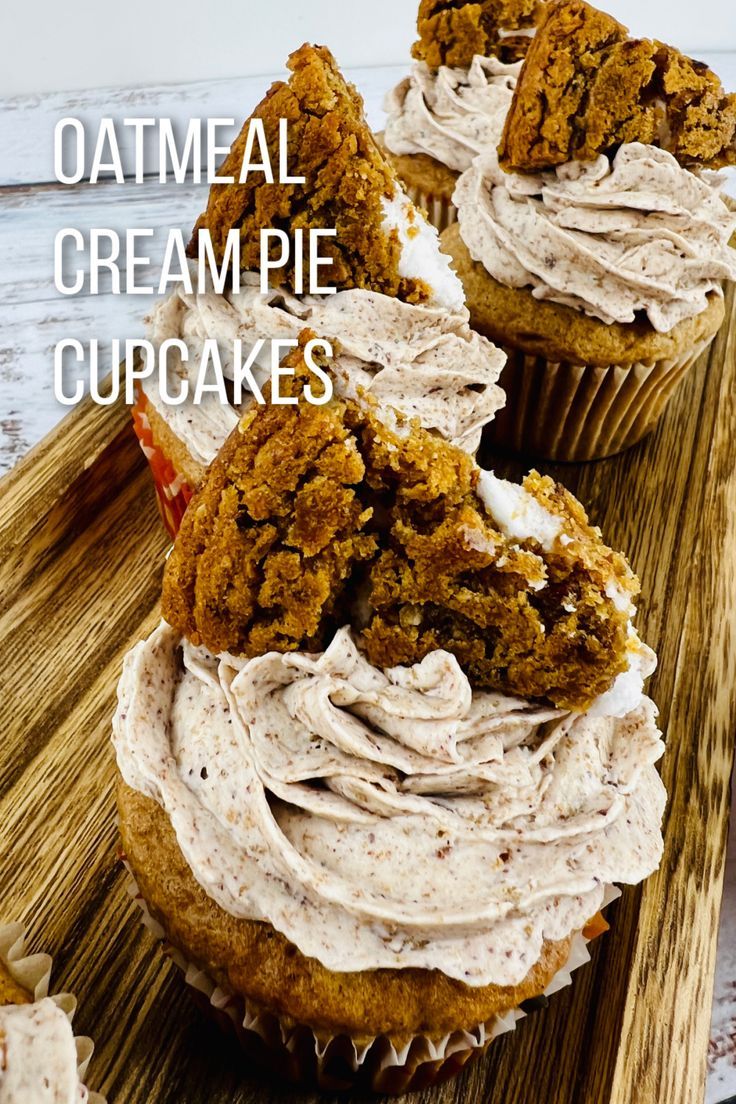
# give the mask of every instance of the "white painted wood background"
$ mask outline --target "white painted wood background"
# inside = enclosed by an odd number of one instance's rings
[[[184,124],[191,117],[233,117],[239,122],[251,112],[269,82],[268,76],[205,82],[29,96],[0,100],[0,409],[0,474],[7,470],[56,424],[67,411],[54,400],[52,386],[53,348],[62,337],[106,341],[144,336],[143,318],[153,300],[149,297],[84,293],[72,299],[56,294],[53,277],[53,243],[56,232],[63,227],[109,227],[123,232],[128,227],[152,227],[158,231],[150,256],[160,256],[160,244],[171,226],[188,230],[204,204],[207,186],[146,181],[66,187],[53,182],[53,128],[58,119],[71,115],[85,120],[94,132],[99,117],[167,116]],[[706,1104],[719,1104],[736,1094],[736,817],[732,817],[732,836],[721,926]],[[404,66],[349,70],[349,75],[364,94],[370,124],[379,130],[383,124],[382,95],[406,72]],[[736,53],[704,55],[729,88],[736,88]],[[132,151],[130,143],[123,154],[129,171]]]
[[[33,3],[11,4],[8,0],[0,6],[0,43],[7,43],[0,67],[0,96],[125,83],[132,85],[156,81],[178,82],[271,72],[282,66],[287,48],[305,40],[328,43],[343,67],[373,66],[403,63],[416,36],[417,0],[371,0],[370,5],[341,0],[279,0],[278,7],[245,1],[220,6],[216,18],[204,13],[201,0],[128,0],[123,4],[96,5],[87,0],[37,0]],[[736,50],[736,22],[732,0],[627,0],[606,0],[605,9],[632,29],[633,35],[654,37],[677,44],[688,43],[697,57],[705,50]]]

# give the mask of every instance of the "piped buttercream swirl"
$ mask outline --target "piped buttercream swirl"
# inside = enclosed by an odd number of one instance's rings
[[[636,142],[622,146],[612,161],[602,155],[593,162],[576,162],[539,174],[506,174],[499,166],[495,149],[481,156],[459,180],[454,195],[461,235],[473,259],[483,264],[492,277],[506,286],[531,289],[535,297],[575,308],[607,323],[628,323],[645,314],[656,331],[668,332],[679,323],[704,311],[710,294],[722,294],[721,280],[736,279],[736,252],[728,244],[736,226],[736,215],[724,202],[719,178],[687,171],[666,151]]]
[[[656,868],[662,849],[660,825],[665,793],[654,766],[662,751],[653,704],[643,696],[625,717],[589,717],[497,694],[474,692],[453,656],[438,650],[413,667],[379,670],[369,664],[349,629],[339,631],[324,654],[272,653],[253,659],[214,658],[162,625],[127,656],[113,731],[119,768],[126,782],[164,807],[194,877],[219,905],[234,916],[270,922],[302,951],[334,971],[410,967],[434,968],[471,985],[519,983],[538,959],[544,941],[566,938],[600,908],[606,883],[639,881]]]
[[[245,356],[260,338],[266,342],[252,370],[261,388],[271,373],[271,341],[281,339],[295,340],[306,327],[332,343],[335,354],[331,362],[337,394],[355,398],[362,391],[374,396],[381,408],[394,407],[468,451],[476,451],[483,428],[505,401],[497,382],[506,355],[470,329],[467,310],[408,303],[370,290],[352,289],[330,295],[298,297],[277,288],[261,294],[257,274],[244,273],[240,292],[190,294],[181,289],[155,307],[148,328],[155,347],[172,338],[185,342],[189,357],[185,362],[174,347],[168,351],[169,393],[176,394],[182,378],[192,379],[199,369],[206,340],[216,341],[225,376],[234,378],[233,341],[240,338]],[[209,465],[238,421],[242,408],[222,404],[218,395],[206,393],[196,407],[190,400],[177,406],[164,402],[154,378],[143,383],[146,396],[199,463]]]
[[[522,63],[504,64],[496,59],[476,56],[468,70],[443,66],[434,71],[422,62],[414,65],[410,74],[386,95],[384,106],[388,116],[384,136],[386,147],[395,154],[427,154],[457,173],[465,171],[479,153],[499,143]]]
[[[88,1090],[80,1082],[78,1074],[78,1056],[72,1029],[67,1014],[50,998],[45,998],[35,1003],[0,1007],[0,1101],[4,1104],[85,1104],[89,1098]]]

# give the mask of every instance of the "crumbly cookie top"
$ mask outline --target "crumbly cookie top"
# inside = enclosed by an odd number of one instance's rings
[[[295,405],[253,405],[221,449],[186,514],[165,573],[163,596],[164,617],[196,643],[202,643],[214,653],[224,651],[252,656],[268,652],[318,648],[324,643],[326,624],[355,565],[376,553],[376,538],[367,530],[370,512],[357,493],[365,474],[365,465],[345,422],[346,404],[336,401],[321,407],[302,400]],[[284,365],[306,372],[301,348],[285,358]],[[286,396],[302,395],[304,375],[280,388]]]
[[[404,483],[398,487],[392,510],[391,529],[369,571],[371,615],[363,635],[368,657],[379,668],[414,663],[440,647],[454,654],[474,686],[529,698],[548,698],[563,708],[584,709],[629,665],[626,650],[628,616],[607,597],[614,579],[630,580],[630,570],[622,558],[603,545],[600,534],[589,526],[583,508],[564,488],[532,471],[522,486],[543,507],[564,518],[568,544],[557,544],[553,551],[543,551],[536,541],[507,538],[476,496],[474,472],[468,480],[453,478],[450,456],[431,457],[424,441],[412,435],[391,458],[403,474],[419,465],[437,481],[437,469],[446,475],[440,490],[430,484],[419,493]]]
[[[707,66],[658,41],[629,38],[626,26],[581,0],[557,0],[547,6],[521,72],[499,150],[500,163],[509,171],[533,172],[575,160],[588,160],[628,142],[650,143],[670,151],[683,165],[720,166],[736,163],[736,93],[726,94],[719,79]]]
[[[179,631],[212,651],[248,655],[324,647],[337,626],[349,622],[362,631],[362,643],[371,662],[382,667],[416,662],[441,647],[455,654],[475,686],[527,697],[547,698],[563,708],[584,708],[627,668],[628,605],[615,597],[634,593],[637,585],[624,559],[605,546],[577,500],[551,481],[532,472],[523,486],[537,509],[553,514],[562,536],[550,547],[519,535],[506,535],[478,495],[479,470],[467,453],[397,415],[392,426],[366,402],[332,401],[322,406],[309,405],[301,396],[305,375],[302,349],[285,361],[294,371],[294,404],[253,407],[230,437],[188,508],[165,573],[163,615]]]
[[[222,262],[228,231],[239,227],[242,270],[260,269],[260,231],[270,228],[305,231],[305,281],[309,272],[308,230],[312,228],[337,229],[336,238],[320,238],[319,254],[330,257],[332,263],[319,268],[321,283],[342,289],[364,288],[398,297],[410,302],[426,301],[431,291],[422,280],[402,277],[399,273],[401,249],[398,233],[385,228],[382,200],[391,200],[398,187],[395,174],[382,154],[364,118],[363,102],[355,87],[345,81],[327,47],[304,45],[290,56],[287,64],[292,74],[288,82],[275,82],[252,116],[263,121],[275,183],[266,183],[262,172],[250,172],[246,183],[239,182],[251,119],[247,120],[219,171],[220,176],[233,176],[235,183],[211,185],[207,207],[196,223],[188,251],[194,255],[199,231],[209,229],[217,262]],[[280,119],[287,119],[289,176],[306,178],[304,184],[278,183]],[[294,265],[276,270],[274,280],[294,291]],[[272,244],[274,258],[281,246]]]
[[[412,55],[434,69],[444,65],[465,68],[469,67],[475,55],[486,57],[495,56],[508,63],[518,61],[526,54],[531,40],[528,34],[514,34],[534,27],[540,17],[543,0],[452,0],[421,0],[417,24],[419,39],[413,46]]]

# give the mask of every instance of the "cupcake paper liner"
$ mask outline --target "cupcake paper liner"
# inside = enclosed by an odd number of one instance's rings
[[[130,880],[128,891],[140,909],[143,925],[161,942],[165,954],[179,967],[198,1004],[229,1034],[234,1034],[244,1050],[259,1066],[293,1083],[310,1084],[330,1092],[358,1087],[385,1094],[397,1095],[434,1085],[454,1077],[467,1062],[483,1054],[494,1039],[515,1029],[517,1023],[535,1007],[544,1005],[548,997],[571,984],[573,971],[591,960],[587,947],[591,940],[580,933],[574,937],[567,963],[554,977],[541,997],[514,1009],[470,1030],[457,1030],[438,1040],[416,1034],[398,1049],[385,1035],[356,1040],[347,1035],[318,1035],[309,1027],[284,1021],[240,995],[229,993],[167,940],[163,928],[151,914],[127,864]],[[606,886],[603,908],[621,895],[617,887]]]
[[[52,956],[42,953],[25,955],[25,931],[21,924],[0,925],[0,958],[17,984],[32,995],[35,1003],[49,996],[49,987],[53,964]],[[92,1040],[87,1037],[75,1037],[78,1078],[83,1082],[94,1048]],[[51,999],[65,1013],[71,1025],[78,1002],[70,993],[52,994]],[[88,1104],[106,1104],[104,1096],[88,1090]]]
[[[147,413],[148,400],[143,392],[139,389],[135,405],[132,408],[134,430],[151,469],[160,513],[164,525],[172,539],[176,538],[185,510],[194,492],[178,472],[159,446],[155,444]]]
[[[501,345],[508,358],[498,383],[508,396],[505,408],[499,412],[485,432],[486,444],[506,450],[556,461],[590,461],[615,455],[633,446],[654,429],[676,389],[692,366],[713,341],[714,334],[678,358],[621,366],[600,367],[550,362],[544,357],[528,355],[517,349]]]
[[[404,184],[404,190],[413,203],[418,207],[426,212],[429,221],[440,233],[448,227],[457,221],[457,210],[451,200],[433,194],[418,187]]]

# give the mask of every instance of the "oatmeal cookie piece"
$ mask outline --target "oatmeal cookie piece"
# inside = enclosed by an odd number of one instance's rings
[[[381,667],[415,663],[438,647],[453,652],[475,686],[525,697],[544,697],[565,708],[584,709],[628,667],[628,607],[639,586],[624,558],[604,545],[599,531],[591,527],[580,503],[559,485],[533,471],[520,488],[505,483],[503,493],[513,495],[513,511],[541,511],[542,527],[552,516],[560,528],[551,544],[543,535],[522,537],[509,532],[483,499],[483,481],[489,478],[473,465],[458,466],[453,450],[416,429],[407,437],[388,438],[369,415],[361,437],[367,475],[376,485],[394,487],[387,530],[382,536],[381,549],[369,567],[368,619],[362,637],[370,661]]]
[[[251,120],[247,120],[218,173],[233,178],[235,183],[211,185],[207,207],[197,221],[189,247],[190,254],[196,255],[198,233],[205,229],[211,233],[215,257],[221,264],[229,230],[240,229],[241,270],[260,270],[261,230],[276,228],[304,231],[304,281],[309,281],[309,229],[336,229],[336,237],[319,238],[319,254],[332,262],[319,268],[322,283],[342,289],[365,288],[417,303],[429,299],[432,291],[424,281],[399,275],[401,245],[397,231],[385,228],[382,199],[391,200],[398,188],[397,180],[364,119],[363,101],[355,88],[345,81],[327,47],[304,45],[290,56],[287,64],[293,74],[287,83],[276,81],[250,118],[262,120],[275,181],[268,184],[260,171],[250,172],[245,183],[239,183]],[[289,176],[304,178],[305,183],[278,183],[280,119],[287,120]],[[271,274],[279,283],[296,292],[294,263]],[[280,244],[271,242],[271,257],[280,255]],[[253,160],[259,160],[255,144]]]
[[[623,557],[606,547],[578,502],[561,487],[533,472],[521,487],[492,479],[463,451],[397,414],[392,418],[365,401],[335,401],[316,407],[304,401],[302,351],[288,360],[295,370],[294,405],[253,407],[228,440],[189,507],[166,569],[163,608],[167,620],[194,641],[212,650],[253,656],[270,650],[319,649],[337,625],[352,622],[372,663],[384,667],[418,662],[432,650],[444,648],[455,654],[475,686],[526,697],[548,698],[561,708],[584,708],[628,667],[629,614],[637,583]]]
[[[355,441],[345,423],[345,405],[336,401],[321,407],[299,399],[308,376],[302,348],[298,348],[283,363],[295,371],[294,379],[281,388],[282,393],[297,400],[295,404],[252,406],[226,442],[187,509],[165,572],[162,605],[165,618],[194,642],[203,644],[214,653],[225,651],[253,656],[272,650],[317,649],[323,645],[330,616],[355,563],[376,553],[376,540],[365,528],[372,512],[362,504],[358,491],[366,471]],[[304,344],[313,335],[303,332]]]
[[[518,61],[526,54],[531,38],[528,32],[539,20],[544,0],[443,0],[421,0],[417,24],[419,40],[413,45],[412,55],[432,68],[445,65],[465,68],[469,67],[475,55],[486,57],[495,56],[507,63]]]
[[[242,994],[262,1008],[275,1003],[280,1015],[311,1026],[322,1035],[344,1034],[347,1029],[358,1040],[391,1031],[394,1044],[400,1049],[416,1034],[442,1036],[461,1025],[469,1030],[540,994],[569,959],[572,936],[555,943],[544,941],[540,958],[518,987],[469,986],[436,970],[386,968],[334,974],[313,957],[307,957],[268,923],[231,916],[217,905],[195,879],[181,851],[168,814],[153,800],[119,782],[117,792],[124,851],[148,906],[172,942],[228,990]],[[599,913],[586,934],[606,930]]]
[[[736,163],[736,94],[726,94],[718,77],[705,65],[658,41],[629,38],[626,26],[581,0],[558,0],[548,4],[521,71],[499,149],[499,161],[507,171],[533,172],[576,160],[590,160],[629,141],[656,145],[671,152],[682,164],[715,167]]]

